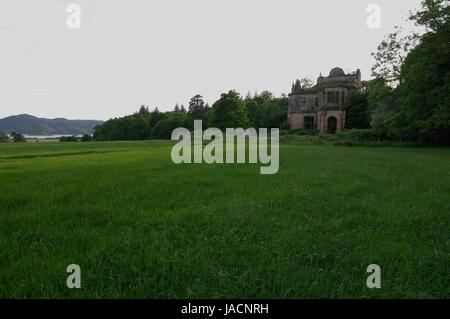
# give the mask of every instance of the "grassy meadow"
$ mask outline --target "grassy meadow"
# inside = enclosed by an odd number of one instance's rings
[[[254,298],[392,298],[450,298],[450,149],[377,147],[355,147],[282,143],[280,147],[280,171],[274,175],[259,175],[260,164],[209,165],[205,164],[173,164],[170,157],[172,143],[168,141],[145,141],[139,142],[47,143],[0,144],[0,298],[119,298],[217,298],[221,297]],[[382,289],[368,289],[366,269],[369,264],[380,264]],[[68,289],[66,268],[70,263],[81,266],[81,289]]]

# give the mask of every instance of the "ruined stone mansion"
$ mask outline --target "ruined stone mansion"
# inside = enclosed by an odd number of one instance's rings
[[[298,88],[289,95],[288,123],[291,128],[295,129],[299,128],[317,130],[321,132],[334,133],[338,132],[345,128],[345,121],[346,109],[348,98],[353,91],[360,89],[361,85],[361,73],[359,69],[356,72],[347,74],[341,68],[337,67],[332,69],[327,77],[319,76],[317,80],[317,84],[313,87],[308,89]]]

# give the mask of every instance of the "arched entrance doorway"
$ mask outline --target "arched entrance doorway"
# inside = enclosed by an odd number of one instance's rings
[[[337,130],[337,118],[332,116],[328,118],[327,123],[327,132],[333,134],[335,134]]]

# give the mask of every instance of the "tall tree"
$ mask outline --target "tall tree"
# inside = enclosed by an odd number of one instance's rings
[[[153,128],[156,124],[163,116],[163,115],[159,110],[156,106],[150,114],[149,124],[150,128]]]
[[[224,131],[227,128],[234,128],[241,127],[245,128],[249,126],[249,120],[247,116],[247,112],[245,107],[245,103],[237,92],[231,89],[228,93],[221,94],[221,98],[213,104],[211,111],[209,122],[209,127],[216,127]]]
[[[138,114],[148,114],[150,113],[148,108],[149,107],[145,105],[141,105],[140,110],[139,108]]]
[[[297,79],[292,85],[291,94],[300,94],[302,89],[301,87],[301,83],[299,79]]]
[[[435,32],[443,28],[448,28],[449,19],[450,15],[450,6],[447,0],[422,0],[422,8],[409,16],[409,19],[415,21],[415,23],[419,25],[424,26],[429,30]]]
[[[0,143],[8,142],[9,141],[9,137],[8,136],[4,131],[0,130]]]
[[[375,63],[372,67],[372,76],[379,78],[383,78],[390,86],[398,86],[402,69],[403,63],[410,52],[419,44],[424,33],[421,28],[409,34],[404,34],[404,30],[399,27],[395,27],[395,31],[387,35],[378,47],[377,52],[371,54],[375,59]],[[422,0],[422,8],[415,12],[410,13],[408,19],[415,22],[416,25],[425,27],[425,34],[429,32],[435,32],[440,29],[448,28],[450,12],[450,7],[447,0]]]
[[[370,118],[369,107],[368,96],[367,92],[355,92],[349,96],[348,104],[346,109],[345,124],[345,129],[364,129],[370,127]]]
[[[301,88],[308,90],[306,89],[311,89],[314,85],[313,81],[310,79],[306,77],[301,79],[300,78],[300,82]]]
[[[387,35],[377,48],[377,52],[370,55],[375,58],[375,62],[371,69],[372,76],[383,79],[391,86],[398,86],[401,68],[406,57],[412,48],[417,44],[419,37],[418,33],[414,33],[406,35],[403,34],[403,28],[395,27],[395,31]]]
[[[203,129],[207,127],[208,122],[206,114],[207,110],[205,103],[202,96],[198,94],[193,97],[190,100],[188,108],[188,115],[190,119],[190,128],[193,128],[193,121],[196,120],[202,120]]]
[[[427,31],[423,34],[412,34],[400,39],[395,35],[388,36],[389,41],[383,41],[375,57],[376,61],[373,70],[373,75],[377,76],[379,81],[394,84],[395,90],[388,94],[386,89],[376,90],[386,96],[391,96],[386,103],[379,103],[372,113],[372,125],[378,130],[384,129],[388,135],[441,143],[450,143],[450,42],[450,8],[448,1],[438,0],[422,0],[422,9],[410,15],[410,19],[420,26],[424,26]],[[369,90],[369,105],[372,98]],[[387,101],[383,97],[375,100]],[[418,40],[417,44],[412,40]]]
[[[13,142],[18,143],[26,142],[26,141],[25,137],[21,134],[13,131],[12,133],[11,131],[11,135],[10,133]]]
[[[423,36],[421,42],[408,56],[405,60],[400,77],[400,84],[398,90],[399,101],[397,111],[406,121],[407,129],[414,134],[417,134],[419,139],[426,141],[434,141],[450,143],[450,41],[450,25],[448,21],[447,24]]]

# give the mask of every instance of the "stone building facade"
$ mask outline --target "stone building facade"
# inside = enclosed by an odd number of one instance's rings
[[[288,123],[291,128],[295,129],[299,128],[315,130],[328,133],[335,133],[345,129],[345,115],[348,98],[352,92],[361,88],[361,73],[359,69],[355,73],[346,74],[341,68],[337,67],[332,69],[327,77],[319,76],[316,85],[309,89],[302,89],[296,92],[292,92],[289,97]]]

